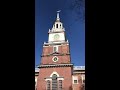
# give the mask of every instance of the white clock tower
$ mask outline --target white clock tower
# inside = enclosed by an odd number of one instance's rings
[[[56,43],[65,42],[65,30],[63,26],[63,23],[60,22],[59,13],[61,11],[57,11],[57,17],[55,22],[51,30],[49,28],[49,33],[48,31],[49,34],[48,43]]]

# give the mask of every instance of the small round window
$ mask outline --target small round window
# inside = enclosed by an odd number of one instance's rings
[[[59,61],[58,60],[58,57],[55,56],[55,58],[54,56],[52,60],[55,62]]]

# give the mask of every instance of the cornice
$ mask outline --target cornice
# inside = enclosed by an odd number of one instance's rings
[[[54,56],[61,56],[70,55],[70,53],[61,53],[63,54],[59,53],[55,52],[57,53],[53,53],[45,55],[41,55],[41,57],[45,57]]]
[[[55,67],[66,67],[73,66],[73,64],[50,64],[46,65],[39,65],[38,68],[42,68]]]

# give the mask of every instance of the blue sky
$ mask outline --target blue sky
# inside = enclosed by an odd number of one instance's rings
[[[35,0],[35,65],[39,65],[40,63],[42,51],[43,48],[42,47],[44,41],[47,42],[48,40],[48,30],[52,28],[54,21],[55,23],[56,17],[56,12],[57,10],[61,10],[60,15],[61,22],[63,23],[66,32],[66,36],[68,40],[70,43],[71,60],[73,64],[77,66],[84,65],[85,65],[85,25],[84,21],[80,20],[75,21],[77,16],[75,12],[69,9],[69,7],[71,3],[73,0]]]

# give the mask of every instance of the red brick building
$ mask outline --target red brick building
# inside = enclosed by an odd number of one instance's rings
[[[43,47],[43,51],[41,57],[41,62],[39,66],[37,67],[41,70],[39,70],[39,74],[37,78],[37,82],[36,89],[39,90],[82,90],[82,79],[79,73],[73,73],[73,64],[71,62],[70,52],[70,48],[68,40],[66,38],[65,34],[65,30],[63,26],[63,22],[62,24],[59,17],[59,11],[57,14],[57,17],[52,29],[50,30],[49,28],[48,36],[49,34],[48,42],[44,42]]]

